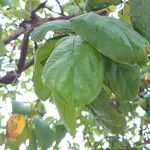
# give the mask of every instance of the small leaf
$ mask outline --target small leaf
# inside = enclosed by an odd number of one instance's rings
[[[120,1],[122,0],[86,0],[86,8],[87,12],[98,10],[108,7],[108,6],[114,4],[112,5],[116,5],[122,2]]]
[[[16,18],[21,19],[29,19],[30,17],[30,13],[25,10],[21,9],[22,10],[16,10],[12,13],[14,14]]]
[[[5,46],[3,42],[3,40],[2,42],[0,38],[0,56],[3,56],[5,54],[6,50]]]
[[[139,68],[137,65],[124,65],[116,63],[105,57],[104,60],[105,73],[104,83],[109,87],[119,100],[122,100],[129,101],[133,99],[138,95],[138,91],[140,79],[140,75]]]
[[[66,127],[65,129],[64,125],[56,125],[55,130],[55,134],[54,135],[56,143],[55,145],[58,147],[59,144],[66,134],[67,132]]]
[[[88,104],[94,100],[98,94],[100,92],[103,80],[103,65],[101,55],[92,47],[87,43],[81,40],[80,37],[76,36],[71,36],[61,40],[52,53],[48,59],[44,68],[42,77],[43,81],[58,98],[65,103],[72,106],[78,107]]]
[[[25,10],[30,13],[36,8],[37,8],[40,3],[40,1],[38,0],[26,0],[25,6]]]
[[[9,119],[7,122],[6,128],[7,136],[7,137],[15,140],[19,138],[18,137],[22,134],[24,129],[26,125],[26,120],[25,116],[16,114],[13,114]]]
[[[5,134],[4,133],[0,133],[0,145],[4,144],[5,142]]]
[[[35,131],[36,139],[38,140],[38,144],[43,148],[41,149],[46,149],[51,146],[54,140],[53,134],[54,136],[54,131],[51,129],[47,123],[48,122],[46,122],[39,117],[36,117],[32,120],[34,121]]]
[[[44,24],[34,29],[32,33],[31,32],[31,36],[32,40],[36,42],[40,42],[40,41],[44,40],[45,36],[48,31],[59,32],[64,32],[68,33],[71,32],[71,28],[70,23],[68,20],[55,20],[57,21],[52,21]]]
[[[69,106],[68,104],[63,101],[59,99],[54,95],[54,101],[56,105],[57,109],[64,124],[67,129],[70,133],[70,134],[74,136],[76,132],[76,127],[77,113],[77,109],[74,107]]]
[[[116,62],[124,64],[134,64],[136,63],[140,65],[145,65],[147,62],[147,56],[145,51],[149,46],[149,42],[139,34],[135,31],[134,31],[132,27],[117,19],[105,16],[100,16],[96,14],[92,13],[88,13],[88,14],[81,15],[73,18],[72,20],[71,18],[71,24],[74,30],[80,35],[82,39],[88,42],[100,52],[104,55]]]
[[[1,6],[5,6],[9,5],[9,7],[12,3],[12,0],[1,0],[0,2]]]
[[[43,72],[44,66],[43,61],[46,61],[49,56],[55,47],[56,42],[62,37],[60,36],[61,37],[56,37],[49,40],[40,48],[38,50],[35,57],[34,70],[34,75],[33,73],[34,80],[33,78],[34,82],[34,88],[35,92],[37,95],[41,100],[45,100],[49,98],[51,94],[51,91],[45,86],[41,80],[42,70]]]
[[[2,40],[2,29],[0,24],[0,56],[3,56],[5,54],[6,50],[5,46]]]
[[[37,150],[37,144],[36,140],[35,129],[31,129],[30,133],[31,131],[30,135],[29,140],[29,150]]]
[[[29,115],[33,114],[32,113],[32,109],[31,106],[28,106],[26,105],[22,102],[12,101],[12,113],[15,114]]]

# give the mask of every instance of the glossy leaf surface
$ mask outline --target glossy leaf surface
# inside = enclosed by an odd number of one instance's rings
[[[41,100],[45,100],[49,98],[51,93],[51,91],[45,86],[41,80],[42,71],[43,71],[46,60],[49,56],[55,47],[56,42],[57,42],[60,37],[56,37],[56,38],[51,39],[46,42],[41,48],[39,48],[36,54],[35,60],[34,71],[34,89],[37,95]]]
[[[134,32],[133,28],[119,20],[105,16],[100,16],[96,14],[92,13],[88,13],[74,18],[71,20],[71,24],[75,31],[80,35],[82,39],[88,42],[104,55],[116,62],[124,64],[134,64],[136,63],[140,65],[145,65],[147,61],[147,59],[146,54],[144,50],[148,48],[149,44],[148,41],[135,31]]]
[[[93,101],[96,97],[100,91],[101,89],[103,78],[103,67],[101,55],[92,47],[90,45],[83,41],[77,36],[73,36],[66,38],[60,42],[54,50],[49,58],[46,63],[43,73],[43,81],[51,90],[58,98],[72,106],[82,106],[87,104]]]
[[[96,99],[89,105],[88,104],[88,108],[102,127],[107,131],[113,134],[118,134],[124,131],[126,124],[125,116],[116,111],[118,110],[114,108],[113,109],[110,99],[110,95],[107,94],[103,88],[102,90]]]
[[[104,59],[105,75],[104,82],[112,91],[116,96],[118,99],[122,100],[129,101],[133,99],[138,95],[138,91],[140,80],[140,76],[139,67],[136,65],[124,65],[116,63],[105,57]]]
[[[150,0],[130,0],[129,3],[130,3],[131,13],[132,22],[133,26],[135,29],[136,30],[142,35],[145,36],[150,42]]]

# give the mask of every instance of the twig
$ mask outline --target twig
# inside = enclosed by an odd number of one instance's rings
[[[83,9],[76,0],[74,0],[74,1],[81,11],[83,14],[84,12],[84,10]]]
[[[22,43],[20,55],[19,61],[17,67],[17,74],[21,74],[24,68],[25,62],[26,57],[29,43],[29,32],[28,32],[24,34],[24,37]]]
[[[64,15],[64,11],[63,8],[60,3],[59,0],[55,0],[57,3],[60,9],[61,13],[61,15]]]
[[[41,9],[46,7],[47,0],[45,1],[39,5],[32,11],[31,15],[34,14]]]
[[[33,58],[25,64],[23,70],[26,70],[27,69],[34,64],[34,58]]]
[[[67,20],[73,17],[74,16],[61,16],[54,18],[53,17],[49,18],[41,18],[37,16],[36,19],[34,16],[34,19],[30,21],[24,21],[22,25],[18,27],[15,31],[10,34],[10,36],[9,36],[3,41],[5,45],[9,44],[11,41],[17,39],[18,37],[26,32],[28,32],[34,29],[34,28],[39,26],[45,23],[50,21],[59,20],[64,19],[62,20]]]
[[[45,6],[45,8],[46,8],[50,11],[56,14],[60,15],[62,14],[53,10],[49,7]]]

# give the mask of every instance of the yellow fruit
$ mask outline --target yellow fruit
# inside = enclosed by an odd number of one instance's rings
[[[23,133],[26,123],[26,117],[22,115],[17,114],[13,114],[9,119],[7,122],[6,129],[6,131],[7,137],[15,140]]]

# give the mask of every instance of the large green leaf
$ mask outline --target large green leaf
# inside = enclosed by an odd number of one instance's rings
[[[146,64],[147,60],[146,54],[144,50],[148,48],[149,46],[149,42],[139,34],[135,31],[128,25],[119,20],[105,16],[100,16],[94,13],[89,13],[74,18],[71,20],[71,24],[76,32],[86,41],[88,42],[104,55],[115,61],[119,63],[126,64],[133,64],[137,63],[140,65]]]
[[[46,122],[39,117],[35,117],[33,121],[34,121],[35,129],[35,133],[37,141],[38,139],[38,144],[43,148],[41,149],[46,149],[51,146],[54,140],[52,139],[54,139],[53,134],[54,136],[54,131],[51,129],[47,123],[48,122]]]
[[[30,106],[25,105],[23,102],[12,101],[12,113],[15,114],[29,115],[33,114],[32,113],[32,107]]]
[[[113,107],[112,106],[110,99],[111,95],[109,95],[103,88],[100,93],[96,99],[90,104],[87,107],[91,112],[96,119],[99,124],[107,131],[113,134],[118,134],[124,131],[126,124],[125,116],[119,112]]]
[[[133,25],[133,26],[135,29],[136,30],[142,35],[145,36],[150,42],[150,0],[130,0],[129,3],[130,3],[131,13],[131,18]]]
[[[38,50],[36,54],[35,60],[34,71],[34,89],[37,95],[41,100],[45,100],[49,98],[51,93],[49,89],[42,83],[41,78],[42,72],[44,68],[44,63],[51,53],[55,47],[56,42],[57,42],[59,38],[60,40],[60,37],[56,37],[54,38],[49,40],[40,48]]]
[[[74,136],[76,132],[76,127],[77,113],[77,109],[74,107],[70,106],[66,103],[54,95],[53,94],[53,98],[56,105],[57,109],[64,124],[67,129],[70,133],[70,134]]]
[[[32,33],[31,32],[31,37],[33,41],[38,42],[42,41],[43,39],[44,41],[45,36],[48,31],[59,32],[63,32],[67,33],[71,32],[71,28],[70,23],[68,20],[55,20],[57,21],[52,21],[44,24],[34,29]]]
[[[128,101],[133,99],[137,96],[138,92],[140,76],[139,67],[136,65],[124,65],[116,63],[105,57],[104,60],[104,64],[105,72],[104,77],[105,75],[104,81],[107,86],[112,90],[117,97],[119,99]]]
[[[76,36],[71,36],[67,38],[66,38],[60,42],[54,50],[49,58],[46,63],[45,67],[43,71],[43,81],[51,90],[58,98],[72,106],[82,106],[88,104],[94,100],[100,91],[101,89],[103,78],[103,67],[101,55],[92,47],[87,43],[81,40],[80,37]]]

